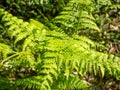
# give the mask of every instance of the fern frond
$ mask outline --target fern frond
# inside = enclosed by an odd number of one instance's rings
[[[8,45],[1,43],[0,44],[0,58],[1,56],[0,61],[6,58],[7,58],[8,54],[13,53],[13,51]]]
[[[63,89],[73,90],[77,89],[82,90],[88,90],[89,87],[88,82],[87,84],[84,80],[80,80],[78,76],[70,75],[67,79],[66,76],[62,75],[61,75],[60,76],[57,81],[56,81],[52,87],[52,90],[57,90],[55,89],[62,90],[60,89],[65,90]]]
[[[80,5],[81,7],[83,4],[86,5],[86,8],[88,4],[89,6],[92,1],[88,0],[85,2],[86,1],[76,0],[70,0],[67,5],[60,14],[51,21],[52,23],[56,25],[61,27],[62,29],[65,28],[66,28],[65,32],[68,32],[71,27],[72,29],[72,31],[75,32],[79,30],[88,28],[91,29],[95,30],[100,31],[96,24],[95,24],[93,16],[86,10],[81,9]],[[85,7],[84,5],[83,7]]]

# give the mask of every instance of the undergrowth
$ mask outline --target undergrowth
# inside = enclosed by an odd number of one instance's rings
[[[62,12],[57,16],[50,21],[47,26],[33,19],[30,19],[29,22],[24,21],[21,19],[19,19],[1,8],[0,11],[0,31],[1,35],[0,40],[0,77],[3,79],[0,79],[0,85],[3,85],[0,89],[6,89],[11,90],[16,89],[20,90],[21,89],[27,90],[31,89],[46,90],[55,90],[68,89],[90,90],[103,88],[102,85],[103,85],[102,81],[107,77],[108,79],[112,77],[116,80],[120,81],[120,68],[119,70],[120,65],[119,58],[113,55],[101,52],[106,50],[106,47],[95,42],[82,35],[80,36],[76,35],[79,31],[88,29],[91,31],[100,32],[100,30],[97,26],[92,15],[93,10],[87,11],[87,9],[92,7],[92,1],[88,0],[80,1],[82,0],[70,0],[64,8]],[[97,82],[86,80],[87,75],[92,77],[97,78]],[[4,85],[9,86],[4,88]],[[81,5],[81,7],[78,6]]]

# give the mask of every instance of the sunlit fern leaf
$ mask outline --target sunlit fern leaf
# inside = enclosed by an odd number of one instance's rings
[[[91,12],[85,11],[84,10],[80,12],[82,13],[81,16],[82,17],[84,17],[92,20],[96,20],[95,19],[92,14]]]
[[[13,24],[13,22],[8,22],[4,24],[4,26],[8,26]],[[13,26],[12,30],[14,28]],[[11,30],[11,29],[10,28],[10,30]]]
[[[7,58],[7,55],[14,52],[12,50],[8,45],[1,43],[0,43],[0,54],[1,60]],[[3,58],[2,59],[2,57],[3,57]]]
[[[28,22],[24,22],[24,24],[23,22],[21,27],[21,24],[16,26],[20,26],[17,28],[14,29],[16,30],[12,33],[11,37],[18,35],[21,31],[22,32],[26,31],[28,24]],[[10,27],[9,30],[11,30]],[[19,22],[19,19],[18,20]],[[12,27],[12,26],[11,25],[11,27]]]
[[[29,47],[34,45],[34,44],[32,40],[33,38],[29,36],[29,37],[25,39],[23,46],[22,51],[24,51]]]
[[[90,45],[92,46],[90,47],[94,46],[95,48],[95,43],[86,37],[85,36],[81,36],[75,35],[71,38],[75,38],[74,39],[82,41]]]
[[[3,14],[7,14],[3,16],[2,19],[4,21],[9,21],[9,20],[12,16],[12,14],[10,14],[7,12],[5,11],[4,13],[1,9],[2,13]],[[6,18],[7,17],[9,18]]]
[[[18,35],[16,41],[15,39],[15,44],[19,41],[27,37],[28,36],[28,32],[24,32],[26,33],[21,33]]]

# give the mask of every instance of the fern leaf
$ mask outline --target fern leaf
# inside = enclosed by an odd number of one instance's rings
[[[89,0],[85,2],[86,1],[74,0],[70,0],[69,2],[63,11],[56,17],[52,20],[53,24],[61,26],[62,30],[64,28],[63,26],[67,27],[66,28],[66,31],[65,32],[69,31],[70,28],[72,28],[73,32],[75,32],[79,30],[88,28],[94,30],[98,30],[96,31],[100,32],[100,30],[97,26],[94,21],[94,19],[91,14],[90,15],[86,9],[86,11],[81,9],[80,8],[79,6],[83,4],[86,5],[90,5],[91,1],[92,0]],[[75,11],[74,9],[75,7]]]

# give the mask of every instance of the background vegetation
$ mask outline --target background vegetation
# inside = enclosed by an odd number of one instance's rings
[[[77,90],[120,90],[120,33],[120,0],[58,0],[1,0],[0,3],[0,86],[0,90],[36,90]]]

